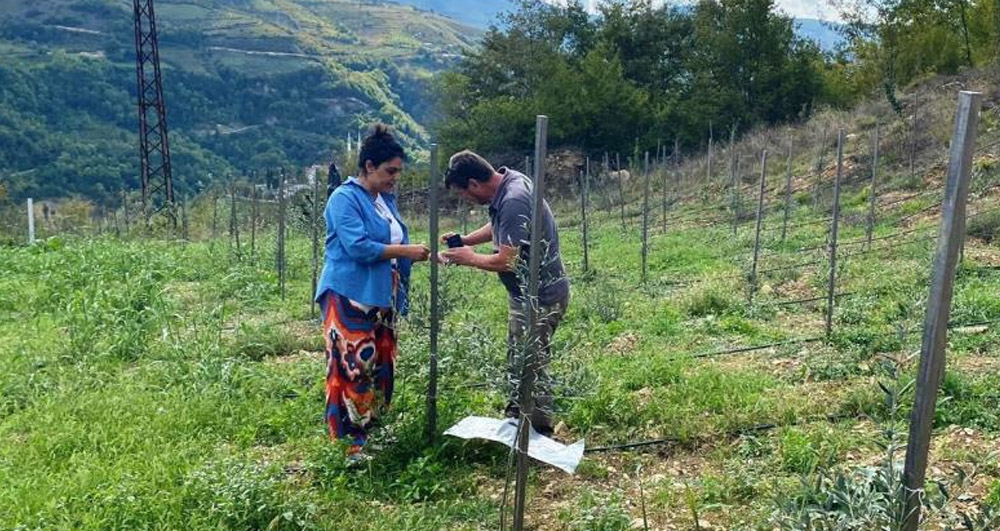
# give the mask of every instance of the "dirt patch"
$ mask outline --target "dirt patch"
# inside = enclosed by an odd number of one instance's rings
[[[800,278],[779,283],[774,287],[774,291],[781,300],[798,300],[810,298],[817,296],[815,289],[809,285],[810,278],[804,274]]]
[[[597,500],[609,500],[617,493],[622,508],[627,514],[633,528],[641,529],[643,522],[643,499],[646,505],[646,518],[650,529],[676,530],[692,528],[693,521],[691,515],[681,511],[666,511],[657,508],[656,496],[682,497],[690,485],[711,471],[711,465],[703,455],[711,453],[711,445],[692,450],[662,446],[648,453],[589,454],[584,458],[589,462],[588,473],[569,476],[559,471],[545,470],[539,474],[539,484],[535,495],[529,503],[529,521],[533,529],[559,529],[565,527],[564,514],[578,515],[578,499],[583,492],[590,491]],[[720,515],[705,513],[700,520],[701,529],[725,529],[714,523],[723,520]]]
[[[823,311],[810,311],[806,312],[800,311],[812,305],[817,308],[825,308],[826,301],[821,300],[813,303],[800,304],[780,307],[773,321],[773,326],[787,333],[788,337],[814,337],[822,334],[825,327],[825,319]]]
[[[278,365],[315,362],[316,363],[324,362],[325,358],[325,353],[321,351],[315,352],[304,350],[299,350],[296,353],[284,356],[274,356],[267,359],[267,362]]]
[[[633,354],[639,341],[638,335],[633,332],[625,332],[613,339],[608,346],[610,353],[621,356],[625,356]]]
[[[199,292],[200,283],[193,281],[186,282],[178,281],[174,281],[167,285],[166,293],[178,303],[181,307],[189,307],[196,304],[199,300],[200,295]]]
[[[932,439],[927,480],[953,480],[961,474],[966,474],[969,478],[957,492],[952,492],[955,508],[959,511],[973,513],[977,511],[976,503],[985,499],[1000,470],[1000,439],[975,429],[957,426],[950,426]]]
[[[950,368],[959,372],[969,374],[994,374],[1000,371],[1000,357],[994,357],[970,355],[970,356],[957,357],[949,363]]]
[[[966,259],[980,265],[994,267],[1000,267],[1000,248],[988,245],[980,239],[970,238],[966,240],[965,255]]]

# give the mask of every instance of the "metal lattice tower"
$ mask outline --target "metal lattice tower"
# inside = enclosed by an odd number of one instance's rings
[[[153,0],[133,0],[134,12],[137,88],[139,123],[141,174],[143,208],[147,222],[157,213],[165,213],[171,227],[176,227],[170,155],[167,130],[166,111],[163,93]]]

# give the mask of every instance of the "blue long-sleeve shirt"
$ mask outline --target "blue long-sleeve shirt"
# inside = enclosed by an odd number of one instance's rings
[[[392,266],[390,260],[381,258],[391,238],[390,224],[376,212],[375,199],[353,178],[349,178],[331,194],[324,213],[327,229],[324,266],[315,295],[317,301],[321,301],[323,294],[329,290],[362,304],[394,309],[401,314],[407,314],[409,278],[412,262],[406,259],[397,259],[400,282],[395,302],[392,298]],[[408,230],[398,211],[394,194],[382,193],[382,197],[403,230],[402,244],[409,244]]]

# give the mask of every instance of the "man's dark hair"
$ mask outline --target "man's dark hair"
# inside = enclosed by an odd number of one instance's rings
[[[388,126],[378,123],[372,127],[371,131],[363,140],[358,160],[358,166],[361,174],[365,174],[367,161],[371,161],[374,166],[378,166],[397,157],[405,161],[407,157],[404,150],[389,131]]]
[[[482,183],[487,182],[496,172],[493,166],[481,156],[469,150],[464,150],[455,154],[450,158],[445,181],[446,187],[450,188],[453,186],[464,190],[468,187],[470,179],[474,179]]]
[[[330,163],[328,171],[327,199],[331,195],[336,188],[342,183],[342,178],[336,165],[336,161]]]

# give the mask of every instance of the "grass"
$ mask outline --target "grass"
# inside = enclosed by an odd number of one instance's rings
[[[210,528],[339,529],[346,518],[362,529],[476,529],[497,527],[508,454],[496,445],[442,438],[433,444],[424,438],[428,350],[428,270],[423,264],[414,270],[412,315],[402,323],[396,401],[373,442],[382,447],[362,469],[346,470],[342,448],[327,439],[322,415],[324,364],[319,326],[310,314],[311,248],[300,227],[289,239],[289,292],[282,300],[275,283],[272,227],[262,230],[255,259],[237,260],[225,239],[208,239],[211,201],[203,197],[194,206],[196,241],[189,243],[80,235],[49,238],[30,248],[11,244],[0,248],[0,510],[0,528]],[[802,478],[879,459],[878,425],[889,413],[877,384],[885,358],[899,359],[905,377],[917,370],[906,358],[919,348],[932,245],[917,243],[865,254],[845,247],[837,272],[838,299],[832,335],[825,340],[700,359],[697,354],[823,335],[825,301],[788,305],[777,303],[826,294],[825,224],[798,225],[827,215],[812,205],[811,189],[793,209],[787,240],[780,242],[781,209],[772,209],[765,221],[761,269],[815,260],[816,265],[762,274],[754,305],[747,305],[751,224],[742,224],[734,237],[726,219],[706,228],[681,220],[706,217],[700,199],[674,207],[665,233],[658,215],[652,216],[649,279],[641,283],[637,217],[623,230],[617,208],[591,210],[590,271],[583,273],[577,204],[555,203],[565,258],[574,283],[571,306],[554,339],[557,414],[564,439],[586,438],[588,447],[664,437],[676,442],[640,453],[587,454],[577,477],[538,467],[532,471],[528,519],[543,529],[625,529],[642,519],[636,478],[642,479],[651,528],[713,526],[729,529],[772,529],[780,503],[804,495]],[[447,267],[442,274],[440,428],[469,414],[498,416],[505,402],[506,293],[491,275]],[[1000,334],[990,327],[953,333],[937,422],[939,438],[954,426],[973,431],[984,447],[996,446],[1000,429],[995,354]],[[960,324],[1000,318],[1000,278],[970,251],[957,279],[952,320]],[[842,242],[864,237],[864,182],[846,190]],[[995,505],[998,495],[994,466],[979,498]],[[875,236],[894,234],[893,215],[879,216]],[[945,456],[956,464],[974,463],[981,454],[970,450]],[[424,220],[411,215],[415,241],[425,240]],[[979,237],[968,242],[972,250],[988,251]]]

